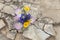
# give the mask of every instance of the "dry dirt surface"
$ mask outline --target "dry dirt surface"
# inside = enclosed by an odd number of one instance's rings
[[[36,5],[39,5],[39,10],[42,14],[43,17],[49,17],[53,19],[55,24],[57,25],[54,25],[54,29],[56,33],[56,35],[54,36],[49,37],[47,40],[60,40],[60,0],[0,0],[0,40],[32,40],[28,38],[27,38],[22,35],[22,33],[19,33],[21,32],[14,29],[13,28],[12,26],[13,22],[13,18],[12,18],[15,14],[14,13],[16,8],[21,6],[23,3],[23,2],[30,3]],[[37,6],[33,6],[35,7]]]

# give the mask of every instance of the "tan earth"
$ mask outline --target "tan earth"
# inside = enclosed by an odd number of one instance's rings
[[[49,17],[53,19],[55,24],[56,21],[56,23],[60,23],[60,0],[30,0],[32,1],[28,0],[29,1],[26,0],[26,1],[22,0],[25,2],[27,1],[29,3],[31,2],[32,5],[33,3],[40,6],[40,8],[39,12],[40,10],[44,18],[45,17]],[[9,29],[8,28],[5,23],[7,22],[4,23],[3,19],[2,21],[1,18],[0,19],[0,33],[1,37],[0,35],[0,40],[30,40],[30,39],[23,37],[24,36],[20,33],[17,33],[17,31],[13,30],[14,32],[14,34],[13,33],[9,32],[8,30],[10,30],[10,26],[9,25]],[[10,14],[10,12],[13,16],[15,14],[13,14],[15,10],[15,8],[17,8],[17,6],[12,4],[14,2],[16,2],[15,4],[19,4],[15,1],[18,1],[16,0],[11,0],[13,1],[9,0],[0,0],[0,16],[1,17],[3,17],[2,13],[6,13]],[[56,34],[55,36],[52,36],[47,39],[48,40],[60,40],[60,24],[56,26],[54,26],[54,27]],[[19,2],[20,2],[20,1],[19,0]],[[11,7],[11,5],[12,5],[12,6]],[[10,33],[11,33],[11,34],[9,34]],[[4,35],[4,36],[3,37],[3,35]],[[14,36],[14,37],[13,38],[13,36]],[[7,37],[8,37],[8,38],[7,39]],[[10,38],[11,38],[12,39],[10,39]],[[2,15],[2,16],[1,16],[1,15]],[[11,36],[12,33],[13,35],[12,34]]]

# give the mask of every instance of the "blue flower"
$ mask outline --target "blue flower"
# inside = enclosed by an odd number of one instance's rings
[[[26,14],[25,20],[30,20],[31,16],[29,13],[27,16]]]
[[[19,22],[23,24],[25,22],[28,20],[30,20],[31,16],[30,14],[21,14],[21,16],[19,20]]]

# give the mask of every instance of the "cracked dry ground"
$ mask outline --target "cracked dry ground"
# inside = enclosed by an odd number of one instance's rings
[[[30,39],[23,37],[22,33],[19,33],[19,31],[13,29],[12,25],[13,23],[12,14],[13,16],[16,8],[21,6],[22,4],[23,3],[19,0],[20,1],[14,0],[0,0],[0,40],[30,40]],[[21,2],[21,3],[20,4],[20,2]],[[12,30],[11,31],[11,29],[12,29]]]
[[[17,33],[17,31],[15,29],[14,31],[12,27],[10,26],[12,26],[13,23],[10,22],[14,22],[10,20],[12,17],[12,15],[15,15],[13,14],[15,10],[17,7],[18,6],[20,6],[19,2],[20,3],[20,1],[18,2],[17,0],[0,0],[0,40],[29,40],[28,38],[23,37],[22,33]],[[9,24],[11,23],[11,25]],[[11,30],[11,29],[12,28],[12,31]],[[13,20],[13,19],[12,18],[12,20]],[[10,38],[11,38],[12,39],[10,39]]]
[[[13,30],[13,28],[11,27],[13,23],[11,23],[11,25],[10,25],[10,22],[13,22],[13,21],[11,21],[11,20],[14,20],[12,19],[12,15],[15,15],[13,14],[16,8],[17,8],[17,5],[19,7],[21,5],[20,0],[18,1],[17,0],[0,0],[0,40],[30,40],[30,39],[23,37],[22,33],[17,33],[17,31],[16,30]],[[44,16],[50,17],[53,18],[55,22],[59,23],[60,22],[60,5],[59,5],[60,3],[59,2],[60,2],[59,0],[36,0],[40,2],[40,7],[41,9],[40,9],[43,15]],[[58,25],[58,26],[54,26],[55,30],[57,34],[55,37],[51,37],[46,40],[60,40],[60,32],[59,32],[60,31],[60,26]],[[10,29],[12,28],[12,31]],[[10,14],[12,14],[10,15]],[[8,21],[10,21],[8,22]],[[32,0],[31,0],[32,1]],[[11,19],[11,20],[10,19]],[[13,32],[13,33],[12,33]]]

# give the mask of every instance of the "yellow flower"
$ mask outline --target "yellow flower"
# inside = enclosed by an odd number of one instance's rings
[[[24,5],[23,10],[27,12],[30,11],[30,7],[29,6],[25,6]]]
[[[23,26],[25,27],[23,28],[27,28],[29,26],[30,22],[31,21],[26,21],[28,22],[24,22]]]

